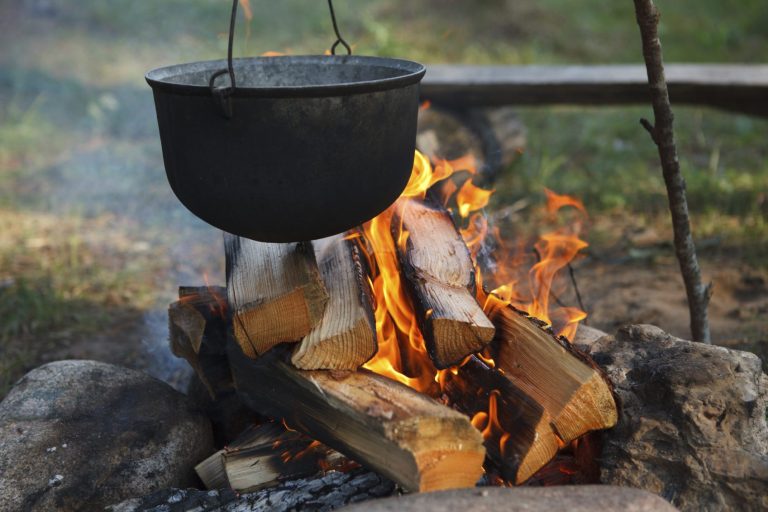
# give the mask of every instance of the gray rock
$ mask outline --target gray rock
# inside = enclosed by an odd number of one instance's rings
[[[332,472],[322,476],[287,481],[273,487],[250,493],[239,495],[231,490],[220,490],[202,491],[195,489],[165,489],[140,498],[133,499],[108,507],[109,512],[184,512],[188,511],[247,512],[326,511],[336,509],[348,504],[391,495],[395,490],[395,484],[374,473],[364,469],[357,469],[348,473]]]
[[[674,338],[656,327],[645,325],[623,327],[615,336],[606,336],[592,343],[588,350],[597,363],[606,370],[615,387],[620,409],[620,420],[617,426],[603,435],[603,450],[601,460],[601,482],[644,489],[662,496],[684,511],[745,510],[768,510],[768,429],[766,425],[766,399],[768,395],[768,377],[762,373],[761,362],[754,354]]]
[[[344,508],[343,512],[420,512],[425,511],[448,512],[464,512],[470,510],[474,512],[553,512],[557,511],[580,512],[674,512],[676,509],[659,497],[647,492],[636,489],[607,486],[588,485],[582,486],[528,487],[508,488],[490,487],[444,491],[395,497],[366,502]]]
[[[607,333],[596,328],[582,324],[579,324],[575,337],[574,336],[573,343],[582,350],[588,351],[591,346],[599,339],[607,335]]]
[[[31,371],[20,380],[0,405],[0,510],[94,510],[127,498],[143,495],[159,488],[195,484],[193,466],[212,452],[212,437],[209,421],[186,397],[165,384],[140,372],[108,364],[91,361],[70,360],[50,363]]]

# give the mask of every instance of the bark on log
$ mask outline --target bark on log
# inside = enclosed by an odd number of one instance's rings
[[[443,369],[457,364],[469,354],[482,350],[493,338],[495,329],[475,299],[475,273],[470,253],[447,211],[434,201],[412,199],[399,202],[393,222],[393,230],[407,232],[406,244],[398,243],[398,255],[430,355],[437,368]],[[395,231],[395,241],[399,239],[399,233]]]
[[[501,372],[488,366],[475,356],[471,356],[469,360],[459,368],[456,374],[450,371],[445,372],[444,392],[458,409],[473,417],[473,423],[483,430],[488,459],[496,467],[503,478],[516,484],[523,483],[553,458],[559,449],[558,440],[550,425],[552,420],[547,411]]]
[[[294,431],[288,431],[280,423],[266,423],[249,427],[235,442],[213,454],[194,468],[196,472],[208,489],[230,488],[242,492],[249,492],[274,485],[281,481],[315,475],[322,471],[343,469],[349,465],[349,461],[341,454]]]
[[[291,360],[294,365],[301,369],[321,369],[354,370],[358,368],[375,354],[377,349],[375,321],[373,310],[373,299],[368,269],[357,243],[341,234],[312,242],[321,275],[329,296],[328,304],[321,320],[303,340],[295,347]]]
[[[610,386],[600,371],[580,358],[566,342],[558,340],[533,319],[511,307],[501,305],[492,309],[489,315],[497,328],[493,347],[498,351],[494,356],[497,368],[520,389],[543,407],[551,418],[551,425],[562,440],[568,443],[590,431],[613,427],[618,419],[616,406]]]
[[[230,360],[238,389],[247,404],[256,410],[276,418],[285,418],[288,424],[346,455],[352,459],[391,478],[411,492],[474,486],[482,472],[482,462],[485,454],[482,437],[465,416],[401,384],[364,370],[353,372],[313,370],[299,370],[284,361],[281,349],[276,349],[256,361],[246,358],[234,343],[229,343]]]
[[[257,242],[225,233],[224,237],[228,299],[231,310],[235,338],[245,354],[254,359],[279,343],[299,341],[320,322],[328,300],[328,295],[322,282],[311,244],[307,242],[279,244]]]
[[[642,44],[654,114],[654,125],[642,118],[641,123],[646,129],[657,146],[667,191],[670,211],[673,225],[675,250],[685,285],[690,311],[690,323],[693,340],[711,344],[707,309],[711,292],[711,284],[703,285],[690,225],[685,181],[680,169],[673,127],[674,118],[671,107],[664,71],[661,43],[658,34],[658,25],[660,14],[652,0],[634,0],[637,22],[640,28]]]

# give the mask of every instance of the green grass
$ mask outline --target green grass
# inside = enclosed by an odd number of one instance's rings
[[[545,186],[583,199],[593,215],[615,213],[664,220],[667,213],[666,191],[655,147],[637,121],[650,113],[644,108],[577,109],[573,108],[543,109],[521,109],[521,116],[529,131],[529,148],[503,175],[497,187],[496,204],[510,203],[522,198],[539,195]],[[768,196],[768,149],[763,142],[768,129],[768,121],[703,109],[678,107],[676,111],[676,128],[682,171],[686,179],[689,204],[693,218],[695,233],[698,238],[719,238],[726,242],[722,249],[738,248],[752,263],[765,266],[768,259]]]

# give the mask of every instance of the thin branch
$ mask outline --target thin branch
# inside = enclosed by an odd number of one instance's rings
[[[685,181],[680,170],[673,128],[674,117],[671,108],[664,72],[661,43],[658,34],[658,25],[660,14],[652,0],[634,0],[637,22],[640,28],[643,52],[646,66],[654,115],[654,125],[644,119],[640,121],[644,128],[649,131],[654,142],[657,145],[667,191],[673,227],[675,249],[685,286],[689,304],[691,332],[694,340],[711,344],[707,308],[711,292],[711,284],[703,285],[701,278],[701,273],[691,232],[688,207],[685,188]]]
[[[569,271],[570,278],[580,309],[585,312],[587,311],[584,305],[580,292],[576,278],[574,269],[570,261],[567,266]],[[582,322],[584,325],[588,325],[586,317]]]

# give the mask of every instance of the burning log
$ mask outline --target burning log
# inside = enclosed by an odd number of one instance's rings
[[[307,335],[321,320],[328,301],[328,295],[321,279],[314,252],[310,243],[306,242],[278,244],[257,242],[225,233],[224,237],[228,298],[232,313],[234,336],[244,353],[252,359],[263,354],[279,343],[298,341]]]
[[[219,287],[179,287],[179,301],[172,303],[169,307],[169,336],[172,353],[187,360],[213,397],[219,392],[232,387],[232,380],[226,353],[226,289]]]
[[[474,355],[456,371],[443,371],[444,391],[454,405],[463,412],[473,417],[472,423],[483,431],[488,458],[504,479],[519,484],[523,483],[554,457],[559,449],[558,440],[550,425],[552,418],[542,406],[499,371],[488,366]]]
[[[296,367],[303,369],[322,369],[353,370],[358,368],[375,354],[377,347],[372,293],[369,282],[369,272],[357,243],[341,234],[313,242],[316,257],[322,278],[330,298],[321,320],[295,348],[291,360]]]
[[[229,347],[230,359],[237,387],[247,404],[256,410],[276,418],[284,418],[290,425],[399,483],[404,488],[411,491],[423,491],[474,486],[481,474],[485,452],[482,437],[465,416],[399,383],[365,370],[349,371],[298,370],[284,361],[280,350],[274,350],[257,360],[248,359],[231,343]]]
[[[546,331],[532,319],[510,306],[495,306],[490,315],[497,329],[494,344],[498,352],[495,356],[496,366],[522,391],[544,407],[551,419],[552,426],[560,438],[567,443],[590,431],[609,428],[615,425],[618,419],[616,406],[610,387],[600,371],[577,356],[574,350],[565,342],[558,341],[551,333]]]
[[[344,469],[351,464],[343,455],[296,432],[287,431],[280,423],[266,423],[256,426],[251,426],[232,444],[215,453],[195,467],[196,472],[208,489],[230,488],[242,492],[248,492],[275,485],[281,481],[314,475],[323,470]]]
[[[393,225],[395,229],[402,226],[402,235],[395,234],[399,256],[429,353],[436,367],[443,369],[457,364],[469,354],[482,350],[493,338],[495,329],[474,297],[475,279],[474,267],[470,253],[447,211],[432,200],[413,200],[399,202]],[[404,243],[397,238],[407,237]]]

